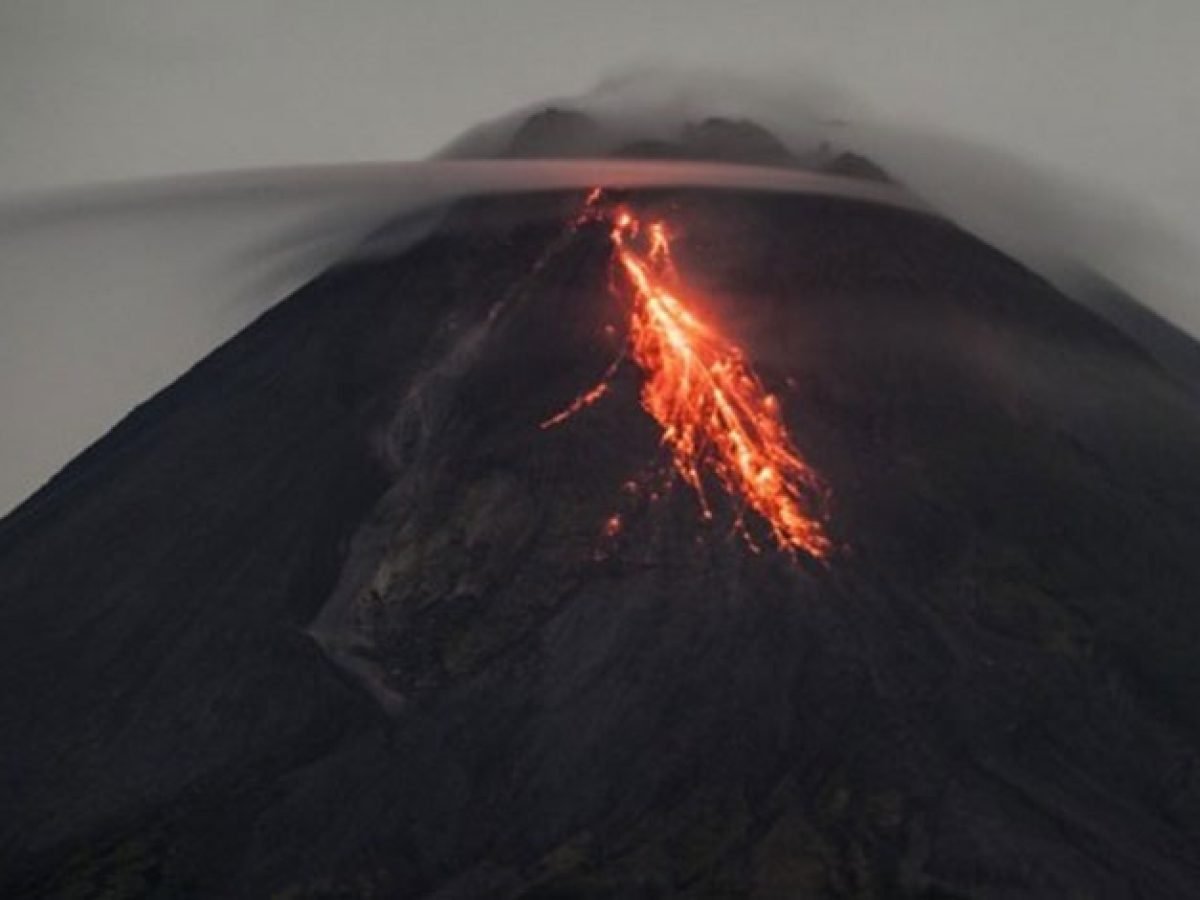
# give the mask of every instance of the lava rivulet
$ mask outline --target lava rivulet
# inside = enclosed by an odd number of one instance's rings
[[[742,351],[695,311],[681,296],[684,292],[672,258],[669,231],[663,221],[643,222],[625,207],[607,216],[598,206],[599,194],[592,192],[582,218],[609,220],[615,270],[614,289],[630,305],[628,356],[644,375],[640,403],[662,428],[662,440],[680,477],[697,492],[705,518],[712,516],[705,491],[705,474],[711,475],[741,509],[749,509],[764,520],[778,546],[788,552],[802,552],[820,560],[832,549],[816,509],[824,492],[819,479],[798,453],[782,420],[780,404],[751,369]],[[555,425],[604,396],[615,364],[601,381],[542,427]],[[741,533],[755,547],[743,520],[739,519]]]

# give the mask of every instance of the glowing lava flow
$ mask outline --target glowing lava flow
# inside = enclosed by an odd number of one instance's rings
[[[648,378],[642,389],[642,406],[660,424],[677,472],[698,493],[706,516],[710,516],[701,475],[708,468],[729,494],[740,499],[765,520],[780,548],[798,550],[821,559],[831,547],[818,519],[810,511],[810,503],[821,491],[817,477],[796,452],[781,417],[778,400],[766,390],[744,360],[743,353],[685,305],[673,284],[677,279],[664,223],[650,222],[644,252],[635,245],[641,224],[630,212],[617,214],[611,233],[616,258],[633,291],[633,309],[630,323],[631,357]]]
[[[712,518],[704,487],[704,475],[707,471],[741,507],[751,509],[765,521],[779,547],[788,552],[799,551],[819,559],[828,555],[832,546],[814,510],[824,492],[817,476],[798,454],[782,420],[779,402],[753,373],[740,349],[685,305],[666,226],[658,220],[644,226],[629,210],[619,208],[613,216],[610,234],[617,269],[630,288],[629,356],[646,377],[641,393],[642,407],[659,423],[676,472],[697,492],[705,518]],[[576,399],[567,409],[542,423],[544,427],[554,426],[599,399],[607,392],[615,362],[600,383]],[[599,194],[593,191],[578,223],[605,218],[597,205]],[[740,517],[738,525],[750,546],[757,549]]]

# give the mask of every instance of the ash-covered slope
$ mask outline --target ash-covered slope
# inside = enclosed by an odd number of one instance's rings
[[[691,192],[629,198],[684,225],[678,261],[781,399],[798,444],[833,489],[831,529],[842,549],[824,566],[746,551],[723,507],[709,525],[679,487],[654,502],[627,496],[622,485],[664,462],[655,423],[638,406],[639,374],[623,366],[607,399],[551,431],[538,428],[605,370],[623,313],[606,290],[608,247],[603,226],[564,230],[582,197],[513,197],[460,205],[440,231],[397,258],[342,267],[302,290],[129,418],[0,526],[0,722],[6,797],[0,845],[8,895],[513,897],[650,896],[860,897],[1187,896],[1200,892],[1200,805],[1194,761],[1200,737],[1200,554],[1200,405],[1122,336],[986,246],[937,219],[839,201]],[[619,507],[625,526],[614,540],[600,534],[606,517]]]

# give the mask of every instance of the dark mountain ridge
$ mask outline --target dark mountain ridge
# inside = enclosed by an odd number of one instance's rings
[[[789,147],[769,130],[749,119],[712,116],[695,121],[686,121],[666,135],[652,138],[631,133],[630,127],[605,122],[578,110],[550,105],[518,120],[473,132],[451,145],[443,154],[451,158],[493,157],[506,158],[569,158],[608,157],[663,160],[693,160],[791,168],[874,181],[893,182],[889,174],[875,162],[855,152],[835,147],[826,140],[809,149]]]

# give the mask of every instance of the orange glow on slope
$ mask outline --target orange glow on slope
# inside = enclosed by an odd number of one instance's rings
[[[640,223],[628,210],[617,213],[611,232],[616,262],[627,277],[633,306],[630,324],[631,358],[647,376],[641,392],[642,406],[658,423],[678,474],[697,492],[706,516],[711,518],[701,479],[705,470],[714,475],[725,491],[763,518],[780,548],[823,558],[832,547],[811,505],[823,492],[818,478],[797,452],[782,420],[778,399],[768,392],[747,363],[741,350],[700,318],[680,299],[668,232],[663,222],[651,222],[645,229],[644,249],[638,246]]]
[[[560,412],[544,420],[539,426],[543,429],[553,427],[565,421],[579,411],[602,398],[608,389],[608,383],[600,382],[575,400],[567,407]]]
[[[660,426],[676,472],[697,493],[705,519],[713,518],[703,486],[706,472],[744,509],[749,508],[766,522],[777,545],[786,552],[802,552],[821,560],[833,549],[815,509],[825,492],[815,472],[804,462],[786,430],[777,398],[768,392],[746,361],[741,350],[695,313],[681,298],[682,286],[672,257],[669,232],[664,222],[654,221],[644,226],[630,210],[620,207],[610,217],[601,207],[599,189],[590,192],[583,211],[571,225],[610,219],[615,268],[624,275],[631,306],[628,355],[646,377],[641,392],[642,406]],[[544,429],[558,424],[605,396],[622,354],[608,369],[599,383],[541,425]],[[738,528],[751,547],[757,549],[739,513]],[[619,530],[619,517],[611,518],[604,529],[610,536]]]

